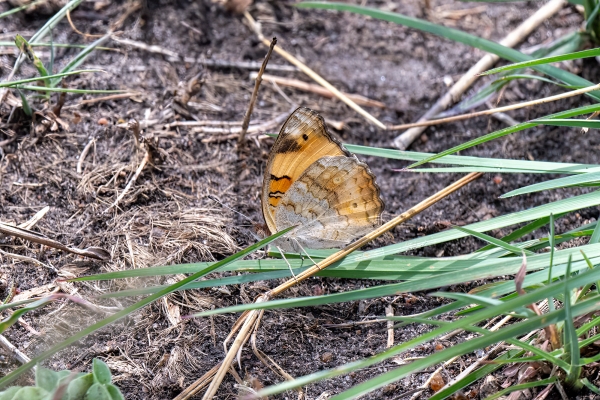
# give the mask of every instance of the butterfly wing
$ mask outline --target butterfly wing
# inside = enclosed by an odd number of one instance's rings
[[[291,186],[308,167],[323,156],[336,156],[340,155],[349,156],[349,152],[336,140],[329,133],[321,116],[315,112],[305,107],[300,107],[293,112],[283,125],[270,153],[265,172],[261,197],[263,214],[271,234],[282,228],[276,224],[274,218],[275,210],[282,198]]]
[[[293,232],[292,237],[302,245],[313,249],[339,247],[369,232],[379,225],[381,213],[385,206],[380,197],[380,191],[368,166],[354,157],[340,156],[325,156],[314,162],[304,172],[290,187],[282,197],[275,211],[275,224],[279,230],[294,225],[300,226]]]

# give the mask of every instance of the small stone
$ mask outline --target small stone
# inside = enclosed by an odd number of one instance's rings
[[[328,363],[332,361],[334,356],[333,357],[333,353],[329,352],[326,352],[322,354],[320,358],[323,363]]]
[[[429,385],[431,390],[435,392],[436,392],[443,388],[445,384],[445,382],[443,378],[439,372],[436,372],[432,377]]]

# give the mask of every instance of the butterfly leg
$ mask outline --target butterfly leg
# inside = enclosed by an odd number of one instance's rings
[[[300,243],[297,239],[294,238],[295,243],[302,251],[311,262],[315,265],[317,264],[310,256],[308,253]],[[304,256],[301,254],[302,259],[304,259]]]
[[[276,246],[283,259],[286,263],[292,276],[295,281],[297,281],[296,275],[294,273],[291,265],[286,258],[283,251],[282,250],[279,246]]]

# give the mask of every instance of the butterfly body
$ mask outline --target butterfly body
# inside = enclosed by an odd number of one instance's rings
[[[346,150],[329,134],[322,118],[315,111],[302,107],[295,111],[284,124],[270,154],[265,173],[261,198],[264,217],[271,234],[290,226],[298,226],[284,238],[274,242],[285,251],[299,251],[302,247],[315,249],[340,247],[370,231],[378,225],[384,205],[379,194],[379,189],[369,168]]]

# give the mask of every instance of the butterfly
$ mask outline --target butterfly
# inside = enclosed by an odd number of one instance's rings
[[[283,125],[269,155],[264,176],[261,197],[263,215],[271,234],[291,226],[298,226],[283,238],[273,242],[283,250],[299,252],[303,248],[319,249],[341,247],[369,232],[379,225],[384,205],[374,176],[366,164],[360,161],[340,144],[329,132],[322,117],[314,111],[305,107],[300,107],[291,114]]]

